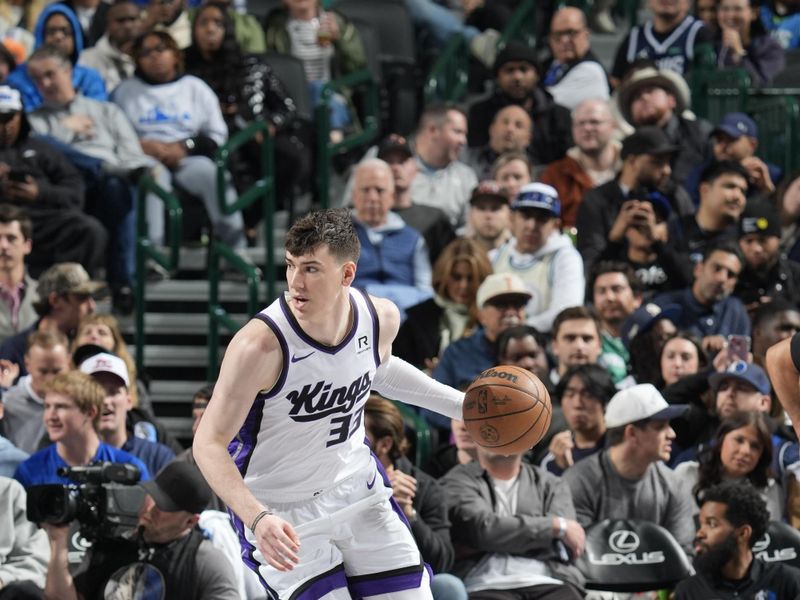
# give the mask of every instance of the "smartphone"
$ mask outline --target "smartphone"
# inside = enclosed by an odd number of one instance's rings
[[[27,177],[31,174],[28,171],[13,169],[9,172],[8,177],[10,181],[23,183],[27,181]]]
[[[728,343],[727,350],[729,358],[732,360],[738,360],[747,361],[749,356],[751,340],[750,336],[736,335],[730,335],[727,337]]]

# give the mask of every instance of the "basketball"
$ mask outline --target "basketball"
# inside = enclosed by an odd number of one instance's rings
[[[463,419],[467,429],[475,443],[487,450],[504,455],[523,453],[537,444],[548,430],[551,422],[552,408],[549,393],[539,378],[529,371],[515,366],[501,365],[486,370],[477,376],[467,389],[463,406]]]

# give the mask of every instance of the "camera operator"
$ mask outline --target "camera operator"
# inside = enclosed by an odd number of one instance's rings
[[[26,488],[33,485],[59,483],[67,485],[72,483],[68,478],[58,475],[58,468],[86,465],[96,462],[128,463],[136,466],[140,471],[142,481],[150,478],[149,472],[142,461],[128,453],[100,441],[97,429],[103,407],[105,393],[102,387],[88,375],[78,371],[71,371],[57,375],[44,386],[44,423],[51,445],[35,453],[17,467],[14,477]]]
[[[68,568],[68,525],[42,524],[50,541],[51,554],[45,586],[45,598],[54,600],[99,599],[113,597],[124,590],[143,590],[147,584],[154,597],[181,600],[239,600],[236,581],[228,561],[197,526],[200,514],[211,498],[211,491],[197,468],[185,462],[173,462],[163,469],[154,480],[140,484],[147,493],[139,512],[138,529],[131,540],[109,540],[97,542],[87,553],[88,567],[73,579]]]

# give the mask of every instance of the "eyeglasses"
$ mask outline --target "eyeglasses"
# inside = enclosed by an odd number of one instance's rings
[[[169,50],[166,45],[160,44],[159,45],[150,47],[144,47],[140,49],[137,55],[140,58],[146,58],[155,53],[162,53]]]
[[[570,30],[552,31],[550,32],[549,36],[552,40],[559,41],[564,38],[571,40],[575,38],[586,31],[585,29],[568,29]]]
[[[138,15],[136,16],[123,16],[115,18],[114,21],[116,23],[125,23],[138,21],[140,17]]]
[[[54,26],[52,27],[46,27],[44,30],[44,36],[49,37],[53,36],[59,33],[66,37],[72,37],[72,30],[69,26],[59,27]]]

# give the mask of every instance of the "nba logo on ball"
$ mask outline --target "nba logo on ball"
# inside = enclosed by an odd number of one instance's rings
[[[499,454],[507,455],[525,452],[540,441],[549,428],[552,414],[550,397],[544,385],[533,373],[518,367],[503,365],[488,369],[477,376],[466,391],[463,409],[463,419],[466,427],[475,442],[483,448]]]

